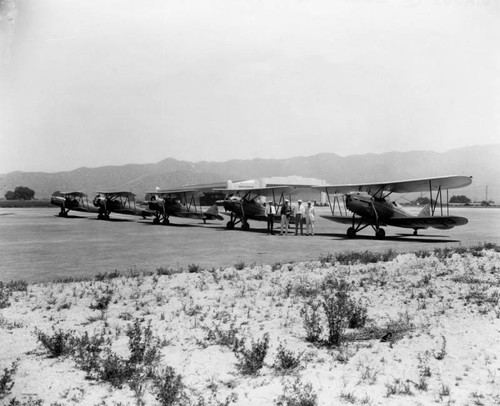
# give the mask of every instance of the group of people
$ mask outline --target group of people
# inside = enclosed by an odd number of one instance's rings
[[[300,235],[304,235],[303,224],[305,219],[306,229],[306,236],[314,235],[314,227],[315,209],[310,200],[305,205],[299,198],[295,207],[292,207],[289,200],[285,199],[284,204],[279,209],[279,213],[277,213],[277,206],[272,202],[264,203],[265,209],[265,214],[267,218],[267,234],[274,235],[274,223],[275,215],[278,214],[281,216],[281,224],[280,235],[288,235],[289,224],[292,217],[294,219],[295,227],[295,234],[297,236],[300,228]]]

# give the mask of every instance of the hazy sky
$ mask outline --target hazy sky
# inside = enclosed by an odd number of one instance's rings
[[[56,171],[113,164],[156,162],[168,157],[192,161],[206,160],[221,161],[237,158],[281,158],[332,151],[341,155],[416,150],[445,151],[456,147],[500,142],[500,8],[498,0],[130,0],[9,0],[0,12],[0,173],[14,171]]]

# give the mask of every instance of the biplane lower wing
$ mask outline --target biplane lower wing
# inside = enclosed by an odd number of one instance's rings
[[[456,226],[466,225],[468,221],[466,218],[457,216],[432,216],[422,217],[418,217],[398,218],[393,218],[386,221],[388,225],[398,227],[417,229],[426,228],[430,227],[438,229],[450,229]]]
[[[390,226],[414,229],[425,229],[430,227],[438,229],[450,229],[456,226],[466,225],[468,222],[467,218],[456,216],[429,216],[425,217],[410,217],[400,218],[384,219],[384,221],[379,221],[379,226]],[[346,216],[340,216],[322,215],[323,218],[342,224],[350,225],[353,224],[353,218]],[[376,221],[370,221],[366,218],[363,220],[371,225],[375,225]],[[361,217],[355,216],[354,223],[361,221]]]

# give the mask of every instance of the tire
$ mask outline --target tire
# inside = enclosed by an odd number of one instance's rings
[[[352,239],[356,237],[356,232],[354,228],[353,227],[349,227],[346,234],[349,239]]]
[[[246,223],[243,223],[241,227],[243,231],[249,231],[250,229],[250,227],[249,223],[245,222]]]
[[[153,224],[159,224],[160,222],[159,218],[155,217],[153,220]]]
[[[162,223],[164,225],[169,225],[170,223],[169,219],[164,219]]]
[[[226,224],[227,229],[232,230],[234,229],[234,222],[230,221]]]
[[[385,230],[380,228],[381,229],[378,229],[376,233],[376,238],[380,240],[381,240],[385,238]]]

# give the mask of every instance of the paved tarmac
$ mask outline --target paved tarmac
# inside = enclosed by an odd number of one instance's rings
[[[387,227],[385,240],[376,240],[371,228],[363,230],[354,241],[346,238],[346,226],[329,221],[317,216],[315,237],[294,236],[292,231],[288,236],[270,236],[265,233],[266,223],[250,221],[252,229],[246,232],[239,229],[227,230],[224,222],[215,221],[205,225],[198,220],[170,218],[174,224],[169,226],[153,225],[151,219],[145,220],[137,217],[113,215],[110,221],[97,220],[95,215],[75,213],[68,218],[57,217],[57,208],[43,209],[0,209],[0,281],[20,280],[47,281],[59,278],[76,277],[117,270],[124,273],[131,269],[154,270],[159,267],[187,268],[189,264],[196,264],[206,268],[231,266],[240,262],[247,264],[271,264],[310,260],[315,260],[328,253],[353,250],[360,251],[384,251],[392,249],[402,252],[425,250],[461,245],[467,246],[485,242],[492,242],[500,245],[500,209],[488,208],[453,208],[450,214],[467,217],[470,224],[450,230],[423,229],[416,238],[410,230]],[[324,214],[328,213],[327,208],[317,208]]]

